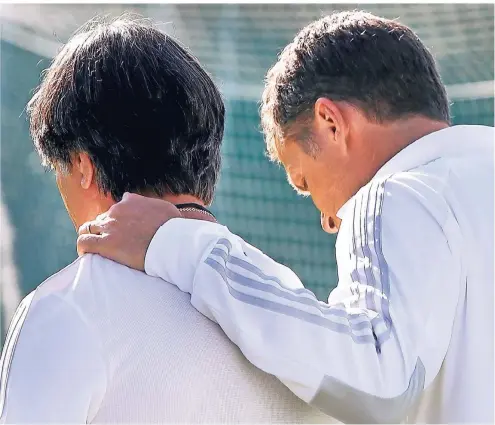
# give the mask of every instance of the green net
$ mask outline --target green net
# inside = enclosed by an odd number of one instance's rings
[[[266,71],[274,62],[279,52],[303,26],[322,15],[338,10],[359,8],[389,18],[396,18],[413,28],[436,56],[451,99],[454,123],[494,125],[493,92],[494,48],[493,36],[494,5],[486,4],[439,4],[295,5],[57,5],[10,5],[1,8],[1,178],[2,208],[1,295],[5,316],[9,317],[23,295],[76,257],[74,231],[60,199],[52,176],[43,172],[32,148],[23,111],[42,69],[48,66],[49,58],[77,27],[96,14],[118,15],[128,9],[158,20],[162,29],[176,36],[197,55],[219,84],[224,94],[227,108],[227,124],[223,151],[224,163],[219,186],[213,209],[221,221],[233,231],[278,261],[293,268],[306,286],[313,290],[320,299],[325,299],[337,282],[334,248],[335,239],[321,232],[318,213],[309,199],[298,197],[287,183],[282,169],[266,159],[259,124],[258,104]]]

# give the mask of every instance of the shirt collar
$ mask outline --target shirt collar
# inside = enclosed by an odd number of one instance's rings
[[[469,148],[476,148],[475,144],[486,146],[486,139],[472,138],[477,129],[487,129],[491,127],[467,125],[459,125],[442,129],[429,134],[415,141],[400,151],[382,166],[373,178],[377,178],[396,173],[402,171],[406,171],[434,160],[449,153],[461,152],[466,153],[466,147],[465,143],[469,143]],[[338,210],[337,215],[341,220],[346,211],[352,203],[353,196]]]

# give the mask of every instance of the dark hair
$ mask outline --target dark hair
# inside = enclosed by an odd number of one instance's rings
[[[196,58],[171,37],[154,28],[147,20],[125,16],[112,21],[94,20],[82,27],[63,48],[53,61],[28,107],[31,135],[45,165],[69,166],[72,153],[84,151],[89,155],[95,166],[97,183],[100,190],[119,200],[126,191],[155,194],[162,197],[164,193],[194,195],[207,204],[212,201],[221,163],[220,152],[224,129],[224,105],[218,89]]]
[[[335,101],[346,101],[359,107],[369,119],[378,122],[390,121],[412,115],[422,115],[437,120],[450,122],[449,105],[445,88],[441,81],[434,59],[429,51],[412,30],[398,22],[381,18],[364,12],[355,11],[336,13],[307,25],[282,52],[278,61],[268,73],[261,108],[262,125],[266,137],[268,152],[276,160],[276,141],[281,142],[296,120],[312,110],[317,98],[326,97]]]

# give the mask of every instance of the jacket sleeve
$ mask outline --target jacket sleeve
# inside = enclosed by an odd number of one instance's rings
[[[458,250],[460,243],[455,221],[442,199],[421,183],[398,178],[373,183],[362,189],[353,199],[342,221],[336,248],[339,282],[326,303],[318,301],[290,269],[277,263],[221,225],[193,220],[175,219],[165,224],[157,233],[151,243],[146,258],[146,272],[172,283],[191,295],[191,302],[196,309],[219,325],[253,365],[277,377],[297,396],[342,422],[401,422],[416,404],[425,386],[437,375],[448,347],[461,285],[461,263]]]

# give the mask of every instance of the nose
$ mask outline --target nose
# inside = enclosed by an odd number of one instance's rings
[[[338,230],[337,226],[335,222],[331,217],[327,217],[324,213],[321,213],[321,223],[322,229],[326,232],[330,234],[334,234],[338,232]]]

